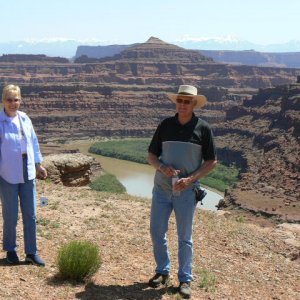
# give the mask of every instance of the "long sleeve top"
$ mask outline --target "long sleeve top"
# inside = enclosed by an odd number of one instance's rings
[[[0,113],[0,176],[9,183],[13,184],[24,183],[21,143],[20,139],[19,130],[16,125],[12,121],[10,117],[2,110]],[[35,163],[42,163],[42,157],[39,146],[38,140],[31,121],[27,114],[17,110],[17,114],[19,118],[21,127],[23,131],[26,143],[27,163],[28,179],[31,180],[36,177]]]

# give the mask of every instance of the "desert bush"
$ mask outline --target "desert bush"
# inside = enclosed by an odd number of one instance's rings
[[[201,281],[200,279],[199,287],[205,290],[206,291],[214,292],[216,288],[217,279],[216,279],[215,275],[208,270],[204,268],[202,268],[198,270],[198,271]]]
[[[87,241],[77,241],[75,240],[63,245],[59,251],[57,260],[59,272],[63,279],[72,279],[78,281],[82,281],[87,279],[94,275],[97,271],[101,265],[101,257],[97,246],[91,242]]]
[[[91,184],[90,182],[90,186],[92,190],[109,192],[116,193],[125,193],[126,191],[126,189],[116,177],[117,176],[108,173],[96,178]]]
[[[240,223],[244,223],[245,221],[245,217],[242,215],[236,217],[236,221]]]

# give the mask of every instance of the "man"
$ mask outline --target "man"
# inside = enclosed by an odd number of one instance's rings
[[[198,180],[208,174],[216,166],[216,153],[211,129],[206,122],[195,116],[193,110],[204,106],[207,102],[206,97],[202,95],[197,95],[197,88],[189,85],[181,85],[177,94],[167,94],[168,98],[176,104],[176,115],[162,121],[157,128],[149,147],[148,162],[157,170],[155,175],[152,201],[150,229],[156,266],[155,275],[149,281],[149,286],[156,288],[162,284],[166,284],[169,279],[170,261],[166,236],[169,218],[173,209],[176,217],[178,240],[178,253],[179,267],[178,274],[180,295],[190,299],[191,293],[190,283],[193,279],[192,270],[193,247],[192,234],[193,219],[196,205],[194,188],[197,184]]]

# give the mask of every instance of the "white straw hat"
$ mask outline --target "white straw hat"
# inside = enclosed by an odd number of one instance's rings
[[[197,101],[197,103],[195,107],[200,108],[206,105],[207,103],[207,98],[203,95],[197,95],[197,88],[193,86],[189,85],[180,85],[177,94],[172,94],[168,93],[167,95],[169,99],[175,103],[178,96],[182,95],[185,96],[189,96],[193,99]]]

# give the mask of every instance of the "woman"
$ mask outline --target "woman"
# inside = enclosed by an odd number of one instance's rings
[[[3,90],[2,99],[4,108],[0,113],[0,193],[2,205],[3,223],[3,248],[7,253],[7,261],[11,264],[19,264],[19,259],[16,250],[17,249],[16,238],[16,230],[18,215],[18,199],[20,199],[20,205],[22,213],[24,238],[24,244],[26,256],[25,261],[41,266],[45,265],[44,261],[38,256],[36,241],[36,186],[35,179],[36,177],[44,179],[47,177],[47,172],[40,164],[42,159],[37,138],[30,119],[24,112],[19,111],[21,100],[21,92],[19,87],[14,85],[6,85]]]

